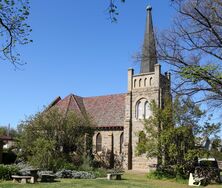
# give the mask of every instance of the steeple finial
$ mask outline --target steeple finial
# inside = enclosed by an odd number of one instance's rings
[[[152,10],[152,6],[148,5],[146,9],[147,11],[151,11]]]
[[[156,49],[154,33],[153,29],[152,16],[152,8],[151,6],[147,6],[146,10],[147,10],[146,28],[144,39],[144,41],[142,55],[141,69],[140,73],[143,73],[154,72],[154,66],[157,62]]]

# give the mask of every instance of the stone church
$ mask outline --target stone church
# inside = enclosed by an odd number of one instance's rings
[[[103,150],[112,150],[114,154],[123,156],[123,165],[125,169],[143,170],[141,169],[149,170],[149,167],[157,163],[157,159],[147,159],[146,156],[137,156],[135,152],[136,145],[139,141],[139,133],[144,130],[143,118],[148,118],[151,114],[149,103],[151,100],[155,100],[159,107],[163,108],[165,95],[170,92],[170,73],[161,74],[161,65],[157,63],[155,40],[152,19],[152,8],[148,5],[147,10],[146,28],[141,61],[141,68],[139,74],[135,74],[133,69],[128,69],[128,90],[126,93],[92,97],[82,97],[71,94],[63,99],[59,97],[54,100],[49,107],[55,106],[64,111],[74,111],[78,114],[89,114],[92,118],[96,125],[96,130],[93,139],[93,146],[94,152],[100,153]]]

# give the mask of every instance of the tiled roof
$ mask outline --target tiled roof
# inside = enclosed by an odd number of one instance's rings
[[[91,97],[87,97],[85,98],[71,94],[69,95],[63,99],[59,100],[51,106],[49,107],[58,107],[63,113],[67,113],[69,111],[73,111],[79,115],[83,115],[88,114],[93,120],[97,127],[123,127],[124,123],[125,107],[125,94],[118,94],[103,96]]]
[[[69,111],[73,111],[78,115],[84,115],[86,113],[83,103],[83,99],[81,97],[71,94],[67,96],[64,99],[60,100],[55,104],[54,105],[53,107],[58,107],[60,111],[66,114]]]
[[[96,123],[98,127],[111,127],[122,126],[124,125],[125,109],[125,94],[115,94],[117,95],[113,95],[94,97],[84,98],[84,104],[86,109],[88,113],[93,119]]]

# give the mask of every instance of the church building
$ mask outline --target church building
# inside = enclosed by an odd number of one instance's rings
[[[76,96],[75,94],[71,94],[64,98],[58,97],[51,103],[50,107],[55,106],[64,111],[73,111],[79,114],[88,114],[96,125],[96,129],[93,138],[93,150],[97,153],[104,151],[111,150],[114,154],[123,156],[123,167],[126,169],[143,170],[149,170],[151,166],[155,165],[158,161],[155,159],[147,159],[146,155],[138,156],[136,154],[136,146],[139,141],[139,133],[144,130],[143,119],[148,118],[151,114],[149,106],[150,101],[155,100],[159,107],[163,109],[164,101],[164,96],[170,92],[170,73],[161,74],[161,66],[158,62],[157,59],[154,33],[152,19],[152,8],[148,5],[147,10],[146,28],[143,47],[140,72],[139,74],[135,74],[133,69],[128,69],[128,92],[121,94],[115,94],[103,96],[87,97]]]

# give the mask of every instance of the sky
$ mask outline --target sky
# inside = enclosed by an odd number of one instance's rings
[[[31,34],[32,43],[18,48],[22,55],[22,59],[28,63],[16,70],[14,66],[8,63],[0,63],[0,107],[0,125],[10,125],[15,128],[19,122],[41,110],[51,102],[59,95],[63,98],[71,93],[84,97],[89,96],[96,96],[119,93],[125,93],[127,90],[127,69],[133,66],[138,72],[138,65],[134,63],[133,55],[140,52],[143,41],[145,28],[146,12],[146,5],[151,4],[153,8],[153,21],[155,29],[162,31],[171,25],[174,12],[167,0],[152,0],[148,1],[144,0],[127,0],[126,3],[119,5],[119,10],[118,23],[111,23],[107,11],[109,0],[44,0],[30,1],[31,5],[29,23],[34,31]],[[167,67],[164,67],[164,71],[167,71]]]

